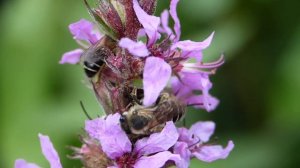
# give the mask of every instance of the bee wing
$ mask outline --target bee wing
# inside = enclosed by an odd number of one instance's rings
[[[164,123],[168,121],[178,122],[183,116],[185,113],[185,106],[180,102],[173,96],[168,96],[165,98],[161,98],[164,100],[162,100],[158,103],[157,108],[154,113],[154,114],[156,118],[159,123]]]
[[[107,115],[113,113],[113,109],[114,109],[111,97],[111,94],[108,88],[107,87],[107,83],[103,80],[99,80],[96,82],[91,81],[92,86],[97,99],[100,103],[102,107]]]

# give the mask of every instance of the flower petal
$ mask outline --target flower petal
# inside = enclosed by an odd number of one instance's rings
[[[90,136],[100,141],[102,148],[102,150],[106,153],[109,158],[114,159],[115,159],[123,155],[123,154],[131,151],[131,143],[126,134],[122,129],[119,123],[120,115],[121,114],[117,113],[112,115],[108,115],[106,119],[102,118],[91,120],[86,121],[86,124],[85,129]]]
[[[181,57],[195,58],[197,62],[201,62],[203,57],[203,55],[202,50],[195,50],[193,51],[183,51],[181,55],[183,56]]]
[[[41,168],[37,165],[32,163],[28,163],[28,162],[22,159],[17,159],[15,162],[14,168]]]
[[[95,118],[97,119],[90,120],[86,120],[85,123],[85,130],[91,138],[93,138],[99,140],[100,132],[103,132],[104,126],[104,118]]]
[[[162,33],[166,33],[168,36],[173,35],[172,29],[170,28],[168,24],[169,22],[169,12],[168,10],[164,10],[161,14],[161,24],[162,26],[161,31]],[[169,37],[172,39],[175,37]]]
[[[190,136],[189,131],[187,128],[183,127],[179,128],[178,129],[179,136],[178,141],[186,142],[187,143],[192,140]]]
[[[159,168],[163,167],[168,160],[172,160],[173,161],[178,165],[181,161],[182,160],[179,155],[175,154],[172,154],[172,153],[168,151],[164,151],[151,156],[144,156],[138,159],[134,166],[134,168],[147,168],[145,167],[154,168]],[[180,166],[179,168],[181,168]]]
[[[176,42],[180,39],[181,31],[181,27],[179,19],[177,15],[177,10],[176,12],[177,5],[179,1],[180,0],[171,0],[170,9],[170,14],[174,21],[174,30],[176,34],[176,39],[174,39],[174,42]]]
[[[219,145],[208,146],[203,146],[200,148],[195,152],[192,154],[200,160],[206,162],[212,162],[219,159],[226,159],[234,147],[234,145],[232,141],[229,141],[227,147],[225,148]]]
[[[137,42],[134,41],[128,38],[122,38],[119,43],[119,46],[128,50],[132,55],[140,57],[144,57],[149,55],[150,54],[148,50],[146,45],[142,42],[141,41]]]
[[[196,90],[207,91],[211,89],[212,85],[212,84],[209,79],[209,77],[207,74],[201,73],[202,72],[197,73],[181,72],[180,75],[182,82],[176,84],[180,86],[176,86],[178,87],[183,89],[186,87],[188,87],[192,92],[192,90]]]
[[[214,133],[215,127],[215,123],[211,121],[207,121],[205,122],[198,122],[192,125],[190,129],[189,130],[190,135],[193,135],[200,139],[200,141],[205,143],[206,142],[210,139],[210,136]]]
[[[140,6],[137,0],[133,0],[133,7],[137,17],[139,21],[142,25],[145,30],[146,34],[147,34],[149,39],[148,44],[149,45],[151,45],[155,43],[157,39],[161,38],[160,37],[160,34],[158,33],[158,29],[160,22],[160,18],[152,15],[148,15]]]
[[[159,152],[168,150],[170,148],[176,143],[179,136],[176,127],[173,122],[169,121],[170,122],[167,122],[163,130],[159,133],[155,133],[146,138],[141,139],[136,142],[134,151],[138,153],[140,155],[147,155]]]
[[[184,51],[202,51],[202,50],[207,48],[210,44],[212,40],[214,33],[214,31],[208,38],[201,42],[195,42],[190,40],[180,41],[172,45],[171,49],[179,48],[180,49]]]
[[[183,102],[186,102],[185,98],[191,94],[192,93],[192,89],[191,89],[183,83],[182,82],[183,78],[181,76],[181,80],[178,79],[178,77],[171,77],[171,84],[172,90],[174,94],[179,99]]]
[[[58,62],[61,64],[69,63],[70,64],[76,64],[80,62],[80,60],[81,56],[84,51],[81,49],[77,49],[64,53],[60,61]]]
[[[155,57],[147,57],[145,65],[143,75],[143,82],[144,96],[143,103],[145,106],[149,106],[153,104],[157,99],[160,93],[165,87],[171,76],[172,71],[170,65],[163,60],[163,59]]]
[[[184,142],[177,142],[174,146],[174,152],[172,153],[177,154],[179,154],[181,156],[182,160],[179,164],[180,166],[178,167],[184,168],[188,168],[190,163],[191,153],[188,147],[188,144]]]
[[[215,109],[219,102],[216,98],[212,97],[209,93],[210,88],[211,89],[212,85],[207,74],[201,73],[197,73],[182,72],[180,73],[181,81],[180,81],[176,78],[172,78],[171,82],[172,88],[172,89],[175,94],[181,101],[187,103],[185,104],[193,105],[197,108],[203,108],[207,110],[209,112]],[[194,91],[201,91],[203,95],[194,94]]]
[[[39,134],[40,143],[41,143],[42,152],[46,159],[49,161],[50,165],[51,168],[62,168],[62,166],[58,154],[54,148],[53,145],[48,136],[45,136],[41,134]]]
[[[71,33],[74,37],[74,39],[79,40],[83,40],[88,42],[92,44],[95,44],[100,38],[99,32],[95,32],[93,31],[94,25],[93,23],[87,20],[83,19],[82,19],[77,22],[73,23],[69,25],[69,29]]]
[[[201,108],[207,110],[205,111],[210,112],[214,110],[215,110],[219,103],[219,100],[216,98],[207,93],[206,93],[202,95],[194,95],[187,98],[186,99],[186,103],[189,105],[193,105],[193,107],[197,108]]]

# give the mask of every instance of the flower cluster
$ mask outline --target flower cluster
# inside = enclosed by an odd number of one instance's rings
[[[181,107],[191,106],[203,109],[209,112],[215,109],[219,103],[218,99],[210,95],[209,91],[213,87],[208,77],[215,73],[217,68],[225,62],[223,56],[214,62],[204,63],[202,51],[208,47],[213,39],[214,33],[200,43],[189,40],[180,41],[181,31],[181,25],[176,11],[179,0],[171,0],[169,10],[165,10],[159,17],[153,15],[157,0],[113,0],[109,1],[99,1],[98,8],[91,8],[85,0],[89,12],[98,24],[103,33],[98,32],[96,24],[83,19],[69,26],[69,30],[80,47],[64,54],[59,63],[79,64],[83,66],[89,81],[99,101],[107,115],[100,118],[85,121],[85,134],[82,139],[83,144],[81,148],[74,148],[75,153],[73,158],[80,159],[86,168],[126,167],[146,167],[157,168],[175,165],[180,168],[189,168],[190,159],[194,157],[205,162],[210,162],[227,157],[235,145],[230,140],[225,148],[219,145],[213,145],[209,140],[215,129],[214,121],[198,122],[192,125],[190,129],[184,128],[176,128],[175,123],[185,111]],[[43,153],[52,168],[62,168],[58,155],[47,136],[39,135]],[[131,128],[133,124],[138,128],[142,127],[143,131],[130,133],[124,127],[121,122],[130,112],[138,118],[127,126]],[[22,159],[16,161],[15,168],[34,168],[39,167]],[[172,98],[172,102],[168,107],[168,98],[162,103],[162,92],[167,92]],[[169,27],[169,16],[173,19],[174,27]],[[175,109],[174,103],[180,103],[180,108]],[[134,93],[135,88],[143,93]],[[180,110],[180,115],[175,113]]]
[[[91,139],[85,141],[86,143],[80,149],[76,149],[76,157],[82,159],[85,166],[88,167],[108,167],[112,168],[135,167],[144,167],[159,168],[164,166],[168,161],[173,163],[180,168],[188,168],[191,157],[195,157],[205,162],[211,162],[220,159],[226,158],[234,146],[232,141],[229,141],[227,147],[223,148],[219,145],[214,145],[207,143],[214,131],[215,125],[212,121],[204,122],[198,122],[191,126],[189,130],[185,128],[176,128],[173,122],[167,122],[165,126],[161,132],[152,134],[148,137],[144,137],[133,144],[120,126],[119,122],[120,114],[116,113],[116,114],[92,120],[87,120],[85,126],[85,130]],[[58,155],[48,137],[43,135],[39,135],[43,154],[49,162],[52,168],[62,168]],[[37,168],[40,167],[32,163],[28,163],[24,160],[20,159],[15,162],[15,168]],[[88,156],[93,157],[93,155],[100,156],[97,161],[90,159],[84,159]]]

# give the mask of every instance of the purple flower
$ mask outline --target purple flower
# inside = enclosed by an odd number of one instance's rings
[[[173,90],[177,97],[188,105],[192,105],[196,108],[200,108],[205,109],[209,112],[215,109],[219,102],[218,99],[214,98],[208,93],[212,86],[212,84],[209,79],[208,74],[202,73],[194,73],[182,72],[180,73],[181,81],[177,78],[172,78],[172,82],[171,82]],[[195,91],[201,91],[202,95],[197,95],[196,96]]]
[[[50,164],[50,167],[53,168],[62,168],[62,166],[60,162],[60,159],[49,138],[50,137],[40,134],[39,135],[40,142],[41,144],[42,152],[43,154]],[[22,159],[19,159],[15,161],[15,168],[39,168],[39,166],[35,164],[26,162],[26,161]]]
[[[88,21],[84,19],[82,19],[77,22],[73,23],[69,25],[69,29],[75,40],[82,40],[87,42],[91,44],[95,44],[100,38],[100,34],[98,31],[94,31],[94,25],[93,23]]]
[[[80,62],[80,60],[81,56],[84,51],[81,49],[77,49],[64,53],[59,63],[62,64],[68,63],[71,64],[78,64],[76,63]]]
[[[182,162],[180,156],[176,154],[172,154],[169,150],[176,142],[179,136],[175,126],[172,122],[167,122],[165,128],[159,133],[155,133],[145,138],[140,139],[134,144],[131,143],[126,134],[122,129],[119,123],[120,114],[117,113],[113,115],[109,115],[105,118],[100,118],[88,121],[86,121],[85,129],[89,135],[91,137],[99,141],[102,147],[102,149],[110,159],[112,159],[114,163],[113,163],[112,167],[146,167],[159,168],[163,166],[167,161],[171,160],[175,162],[176,164]]]
[[[122,38],[119,43],[119,46],[125,48],[132,54],[136,56],[141,57],[148,56],[149,54],[149,52],[146,45],[142,42],[141,41],[137,42],[134,41],[128,38]]]
[[[94,30],[94,26],[95,27],[93,23],[88,21],[84,19],[82,19],[77,22],[73,23],[69,25],[69,29],[73,37],[76,41],[83,49],[87,49],[89,46],[94,44],[101,38],[101,34],[96,30]],[[80,62],[80,58],[84,50],[80,49],[77,49],[64,53],[59,63],[62,64],[68,63],[69,64],[76,64]]]
[[[134,0],[134,9],[138,19],[142,26],[148,40],[147,45],[139,41],[134,41],[128,38],[120,39],[119,46],[128,50],[128,52],[137,57],[145,57],[145,65],[143,75],[144,100],[143,105],[148,106],[153,104],[159,95],[159,94],[167,85],[172,73],[178,75],[172,78],[172,86],[176,96],[188,105],[192,105],[197,108],[202,108],[211,111],[215,109],[219,101],[208,93],[212,86],[211,82],[209,80],[209,75],[215,73],[216,68],[223,64],[224,61],[222,56],[218,61],[211,63],[202,63],[202,50],[206,49],[211,43],[214,33],[213,33],[205,40],[201,42],[194,42],[189,40],[179,41],[181,33],[181,25],[176,10],[179,0],[171,0],[170,11],[166,10],[162,13],[161,18],[155,16],[149,15],[141,8],[136,0]],[[171,16],[174,21],[173,31],[168,25],[169,15]],[[167,38],[156,45],[157,40],[164,34]],[[195,63],[190,63],[194,57],[198,61]],[[196,90],[201,92],[201,94],[194,94]]]
[[[163,59],[155,57],[148,57],[145,64],[143,75],[143,84],[144,96],[143,103],[145,106],[149,106],[153,104],[156,100],[160,93],[165,87],[167,83],[171,76],[172,71],[170,65],[166,63]]]
[[[174,153],[176,154],[180,154],[183,160],[179,165],[183,168],[187,168],[189,165],[191,157],[195,157],[200,160],[206,162],[212,162],[219,159],[226,159],[229,154],[234,147],[233,141],[229,141],[227,147],[223,148],[222,146],[218,145],[212,145],[208,143],[207,143],[213,133],[215,128],[215,124],[213,122],[209,121],[207,122],[198,122],[192,125],[192,126],[189,130],[185,128],[179,128],[178,130],[180,135],[177,143],[175,144],[174,149]]]

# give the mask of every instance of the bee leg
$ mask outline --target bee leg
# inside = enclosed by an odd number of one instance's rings
[[[137,92],[137,88],[134,87],[131,93],[130,94],[131,99],[133,100],[135,104],[137,104],[141,105],[141,103],[142,105],[141,100],[138,99]]]
[[[135,95],[131,95],[132,100],[133,98],[134,104],[138,104],[141,105],[140,100],[139,101]]]

